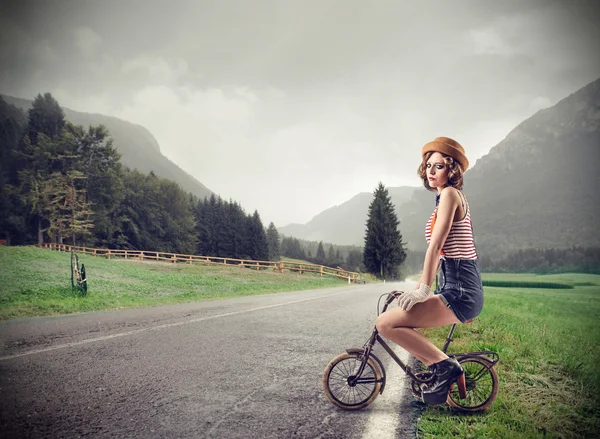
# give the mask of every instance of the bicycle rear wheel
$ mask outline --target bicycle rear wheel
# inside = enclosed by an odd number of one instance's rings
[[[84,264],[81,264],[80,277],[81,277],[80,282],[80,286],[82,296],[87,294],[87,281],[85,268]]]
[[[450,390],[446,403],[451,407],[464,412],[468,412],[472,413],[486,410],[496,398],[499,388],[499,380],[497,372],[490,361],[482,357],[472,356],[474,357],[464,357],[458,360],[464,370],[466,385],[466,397],[461,400],[457,385],[453,385]]]
[[[378,395],[381,389],[384,379],[380,368],[372,358],[368,359],[363,372],[354,384],[353,381],[361,365],[363,359],[360,353],[352,352],[354,353],[344,353],[331,360],[324,372],[322,383],[325,395],[335,405],[343,409],[350,410],[358,410],[370,404]]]

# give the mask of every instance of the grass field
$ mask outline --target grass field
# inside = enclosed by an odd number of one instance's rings
[[[500,377],[500,394],[488,412],[480,415],[460,415],[446,407],[426,408],[418,425],[418,438],[596,438],[600,429],[600,324],[600,276],[579,274],[540,275],[528,274],[484,274],[484,281],[504,283],[516,282],[526,286],[508,287],[485,287],[485,306],[481,315],[472,323],[458,326],[450,351],[493,350],[500,354],[501,360],[497,367]],[[70,254],[31,247],[0,247],[0,319],[27,316],[156,305],[262,293],[341,286],[345,283],[339,279],[307,274],[280,273],[214,265],[190,265],[124,260],[108,260],[98,257],[82,255],[89,279],[89,293],[85,298],[72,291],[70,285]],[[448,327],[424,331],[441,347],[447,334]],[[573,289],[531,288],[539,283],[569,285]]]
[[[86,255],[80,255],[80,262],[85,264],[89,288],[87,296],[83,297],[71,289],[70,270],[70,253],[59,252],[33,247],[10,247],[0,246],[0,319],[28,316],[69,313],[96,310],[159,305],[227,297],[341,286],[346,282],[337,278],[311,274],[277,273],[273,271],[217,265],[192,265],[124,260],[112,260]]]
[[[460,415],[446,407],[427,408],[419,422],[418,438],[597,438],[600,431],[600,326],[597,321],[600,314],[600,275],[570,274],[539,275],[531,274],[484,274],[484,280],[562,283],[572,285],[573,289],[500,288],[485,287],[485,305],[482,313],[472,324],[458,326],[450,351],[493,350],[500,354],[501,362],[496,366],[500,377],[500,393],[489,411],[481,415]],[[423,331],[438,345],[443,344],[448,327]]]

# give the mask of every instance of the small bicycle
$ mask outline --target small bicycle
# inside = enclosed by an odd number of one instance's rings
[[[432,383],[434,376],[420,361],[414,369],[405,364],[379,335],[376,326],[370,337],[362,348],[352,348],[330,361],[324,372],[322,381],[325,394],[334,405],[347,410],[359,410],[372,403],[379,394],[383,393],[386,382],[386,373],[382,362],[373,352],[374,343],[379,343],[391,357],[411,379],[410,389],[416,398],[421,399],[421,386]],[[465,387],[452,385],[445,404],[462,412],[474,413],[486,410],[496,398],[499,387],[498,374],[494,367],[499,361],[499,354],[490,350],[473,352],[450,354],[456,358],[464,369]],[[385,312],[388,307],[401,292],[393,291],[388,293],[381,313]],[[452,324],[442,351],[446,353],[452,339],[456,325]],[[385,295],[380,296],[377,308],[379,316],[380,301]]]

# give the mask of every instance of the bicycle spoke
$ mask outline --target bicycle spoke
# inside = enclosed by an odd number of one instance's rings
[[[329,389],[334,398],[346,405],[359,405],[371,397],[376,388],[378,381],[372,366],[367,363],[363,372],[352,387],[348,381],[350,377],[355,377],[363,362],[356,357],[343,360],[336,364],[329,374]]]

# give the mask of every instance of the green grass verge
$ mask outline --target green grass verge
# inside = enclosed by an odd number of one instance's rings
[[[483,280],[483,286],[494,287],[505,287],[528,288],[533,288],[556,289],[573,289],[574,285],[562,283],[554,282],[528,281],[506,280]]]
[[[473,323],[459,326],[455,334],[455,340],[450,347],[450,352],[462,352],[474,350],[493,350],[500,354],[501,360],[497,367],[500,378],[500,393],[488,412],[478,415],[461,415],[447,407],[427,408],[418,424],[418,438],[596,438],[600,429],[600,326],[597,319],[600,314],[600,276],[583,274],[545,275],[484,274],[484,279],[500,281],[556,282],[572,285],[575,289],[485,288],[485,304],[483,312]],[[423,331],[440,347],[447,336],[448,327]]]
[[[88,294],[84,298],[71,289],[70,272],[70,253],[59,252],[33,247],[10,247],[0,246],[0,319],[134,307],[160,305],[229,297],[339,286],[344,285],[344,281],[336,278],[311,274],[277,273],[273,271],[217,265],[191,265],[129,260],[108,260],[88,255],[80,255],[80,263],[85,264],[88,281]]]

